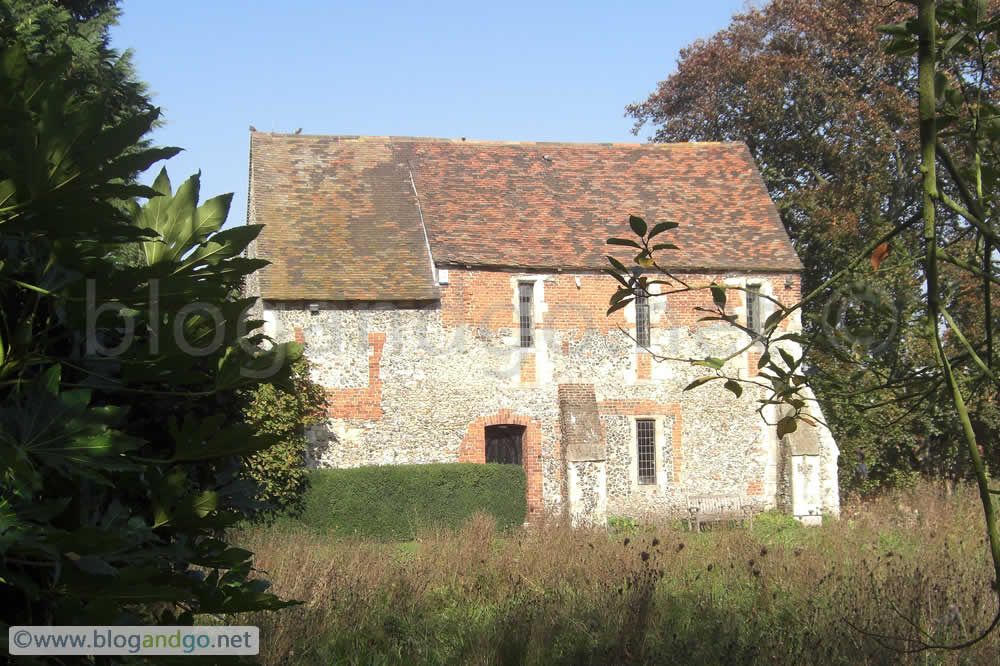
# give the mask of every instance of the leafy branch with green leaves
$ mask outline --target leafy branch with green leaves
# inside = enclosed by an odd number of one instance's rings
[[[655,253],[679,248],[653,239],[672,227],[648,224],[636,215],[629,222],[636,239],[609,239],[609,244],[638,249],[633,270],[609,256],[609,270],[620,283],[607,312],[623,308],[651,285],[681,286],[670,293],[709,289],[715,306],[702,321],[720,321],[751,335],[748,345],[725,358],[677,359],[715,371],[688,384],[687,391],[717,380],[739,397],[739,385],[750,380],[725,371],[727,363],[757,344],[762,347],[758,369],[769,393],[760,403],[786,406],[787,414],[777,424],[778,437],[795,430],[798,419],[811,419],[805,409],[809,387],[818,378],[806,369],[805,360],[820,331],[808,335],[781,331],[780,323],[796,312],[829,298],[831,291],[857,281],[858,269],[870,261],[873,276],[903,234],[920,229],[924,255],[918,262],[924,279],[923,323],[916,323],[929,350],[924,364],[901,371],[888,369],[864,350],[855,351],[851,360],[858,369],[854,379],[871,383],[871,390],[890,391],[890,402],[909,413],[924,408],[943,392],[958,430],[981,499],[989,552],[996,575],[993,585],[999,611],[991,623],[966,641],[946,646],[929,634],[904,646],[905,651],[966,647],[984,638],[1000,624],[1000,540],[996,495],[1000,495],[984,458],[997,444],[978,435],[968,407],[977,397],[995,401],[1000,392],[994,353],[994,284],[1000,284],[995,258],[1000,239],[997,223],[997,189],[1000,184],[1000,108],[993,102],[988,87],[1000,56],[1000,17],[985,0],[914,0],[916,16],[882,29],[891,39],[886,52],[902,58],[915,56],[918,86],[919,168],[923,196],[917,213],[901,218],[795,304],[783,304],[772,299],[775,309],[758,333],[748,330],[726,311],[726,292],[733,286],[687,284],[664,268]],[[840,322],[828,321],[822,323],[834,329]],[[843,392],[855,389],[841,384]],[[939,207],[949,214],[936,215]],[[890,643],[895,637],[879,636]]]

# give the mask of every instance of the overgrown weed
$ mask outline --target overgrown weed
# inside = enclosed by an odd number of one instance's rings
[[[993,663],[1000,652],[1000,634],[961,653],[935,651],[912,655],[892,650],[914,640],[955,642],[986,626],[996,608],[977,494],[967,487],[948,494],[927,483],[912,490],[845,505],[842,519],[807,529],[779,514],[759,516],[752,530],[720,529],[700,535],[682,531],[667,519],[660,527],[623,530],[574,530],[555,520],[499,535],[491,518],[477,516],[457,531],[427,530],[401,551],[400,545],[349,539],[323,539],[307,532],[256,530],[237,534],[239,542],[251,549],[279,595],[306,603],[283,612],[239,617],[241,623],[260,625],[263,663],[453,663],[486,664],[527,663],[585,664],[628,663],[797,663],[854,664]]]

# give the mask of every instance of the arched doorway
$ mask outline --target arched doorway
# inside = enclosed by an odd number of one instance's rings
[[[524,469],[527,481],[527,502],[530,519],[541,517],[543,489],[542,439],[541,424],[539,419],[519,414],[511,410],[505,409],[491,415],[478,417],[469,426],[459,448],[459,462],[477,463],[496,462],[507,462],[521,465]],[[488,436],[495,433],[497,442],[492,448],[496,453],[487,458]]]
[[[523,445],[525,426],[514,424],[502,424],[485,426],[485,463],[495,463],[523,465]]]

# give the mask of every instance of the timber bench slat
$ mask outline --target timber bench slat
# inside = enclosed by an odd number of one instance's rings
[[[738,521],[752,529],[754,513],[754,507],[750,504],[740,495],[730,495],[718,494],[716,495],[691,495],[687,496],[688,520],[689,528],[699,533],[702,524],[727,521]]]

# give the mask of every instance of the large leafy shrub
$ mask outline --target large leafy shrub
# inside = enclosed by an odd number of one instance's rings
[[[526,477],[523,468],[515,465],[458,463],[390,466],[373,466],[348,469],[325,469],[311,472],[311,488],[307,493],[301,521],[316,531],[335,535],[372,537],[378,539],[413,539],[421,529],[437,526],[455,527],[478,512],[494,516],[500,529],[521,525],[526,517]]]
[[[264,383],[245,392],[244,420],[259,432],[267,433],[278,438],[277,443],[248,457],[244,462],[244,475],[258,484],[257,497],[267,505],[262,511],[255,514],[255,518],[268,520],[280,512],[295,515],[301,511],[306,490],[310,485],[305,463],[306,440],[305,427],[319,423],[324,419],[325,393],[323,387],[310,379],[310,362],[303,356],[292,364],[292,392],[275,385]]]
[[[240,459],[276,441],[240,420],[238,391],[264,381],[289,386],[289,363],[302,352],[296,344],[277,345],[260,352],[261,335],[247,336],[240,317],[250,302],[234,297],[243,278],[264,263],[240,256],[260,228],[242,227],[219,231],[228,211],[229,195],[199,204],[199,179],[193,176],[174,192],[164,170],[151,188],[124,182],[128,176],[178,152],[176,148],[136,148],[159,114],[155,111],[133,115],[109,127],[105,103],[67,77],[68,59],[32,62],[16,47],[0,50],[0,322],[0,597],[0,649],[6,649],[7,624],[97,625],[108,624],[192,623],[196,615],[282,607],[285,603],[265,592],[267,582],[251,579],[250,552],[228,546],[218,535],[256,506],[254,484],[239,478]],[[122,247],[140,248],[141,260],[124,265],[113,257]],[[148,197],[145,206],[123,207],[120,201]]]

